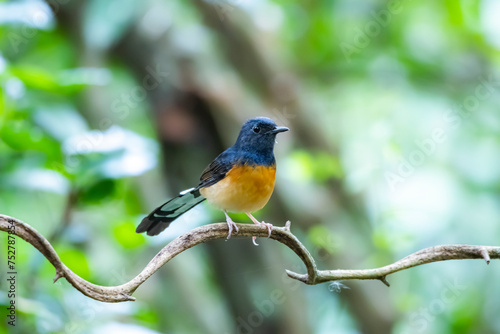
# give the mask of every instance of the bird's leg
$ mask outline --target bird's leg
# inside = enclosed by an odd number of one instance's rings
[[[229,216],[225,210],[224,209],[224,213],[226,217],[226,221],[228,225],[229,232],[227,238],[228,239],[230,239],[233,229],[233,226],[237,233],[238,232],[238,228],[236,224]]]
[[[273,225],[268,223],[263,222],[259,222],[251,213],[247,212],[246,211],[247,216],[256,224],[259,225],[263,225],[267,227],[268,231],[268,239],[271,235],[271,233]],[[256,236],[252,237],[252,240],[255,245],[258,245],[255,240],[256,240]]]
[[[269,233],[268,234],[268,238],[269,236],[270,238],[273,225],[269,223],[265,223],[264,221],[260,222],[254,217],[253,216],[252,214],[247,212],[247,216],[256,224],[259,225],[263,225],[267,227]]]

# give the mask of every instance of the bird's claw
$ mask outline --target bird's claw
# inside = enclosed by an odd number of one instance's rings
[[[256,242],[256,236],[253,236],[252,239],[253,244],[256,246],[260,245]]]
[[[231,235],[233,231],[233,227],[237,233],[239,230],[237,225],[231,220],[227,220],[227,223],[229,231],[228,234],[227,239],[230,239]]]
[[[258,225],[265,226],[268,230],[268,238],[270,238],[272,230],[273,225],[269,223],[265,223],[264,221],[260,222],[257,221],[256,224]]]
[[[257,222],[256,224],[265,226],[268,230],[268,238],[270,238],[272,230],[273,225],[269,223],[265,223],[264,221],[260,222]],[[257,246],[258,246],[257,242],[256,241],[256,236],[253,236],[252,239],[253,244]]]
[[[268,230],[268,238],[270,238],[272,230],[273,225],[269,223],[264,223],[266,222],[262,221],[261,224],[262,225],[266,226]]]

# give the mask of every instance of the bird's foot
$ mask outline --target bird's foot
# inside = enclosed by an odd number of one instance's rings
[[[231,235],[233,231],[233,228],[237,233],[239,229],[237,225],[230,219],[226,221],[228,225],[229,232],[228,233],[227,239],[230,239]]]
[[[226,212],[225,211],[227,225],[228,225],[229,232],[228,233],[227,239],[230,239],[231,235],[233,231],[233,228],[237,232],[239,231],[238,227],[234,221],[228,216]]]
[[[269,223],[265,223],[263,220],[261,223],[260,221],[260,225],[263,225],[267,227],[268,231],[268,238],[270,238],[272,230],[273,225]]]
[[[263,222],[265,221],[260,222],[254,217],[250,213],[246,213],[251,220],[257,225],[263,225],[267,227],[268,231],[268,239],[271,235],[273,225],[268,223]],[[253,244],[257,246],[259,245],[256,242],[256,237],[254,236],[253,235],[252,240]]]

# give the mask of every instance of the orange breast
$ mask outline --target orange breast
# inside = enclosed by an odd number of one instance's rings
[[[274,189],[276,166],[252,166],[244,165],[233,167],[226,175],[224,179],[211,186],[200,189],[201,194],[213,205],[220,209],[235,212],[251,212],[256,211],[264,207],[267,203]]]

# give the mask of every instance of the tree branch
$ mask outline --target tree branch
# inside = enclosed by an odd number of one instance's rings
[[[54,282],[63,277],[78,290],[87,296],[103,302],[113,302],[132,301],[136,299],[131,296],[139,286],[155,273],[158,269],[180,253],[196,245],[213,240],[226,238],[228,231],[226,223],[218,223],[206,225],[196,228],[175,239],[165,246],[147,265],[137,276],[127,283],[117,286],[101,286],[90,283],[74,273],[62,262],[52,246],[39,232],[29,225],[15,218],[0,214],[0,230],[14,234],[31,244],[43,254],[56,269],[56,274]],[[488,264],[491,259],[500,259],[500,247],[464,245],[446,245],[427,248],[412,254],[392,264],[380,268],[356,270],[317,270],[315,262],[308,250],[303,245],[290,231],[290,221],[283,227],[273,227],[270,238],[282,243],[295,252],[305,264],[308,274],[300,274],[287,270],[288,276],[310,285],[332,281],[354,279],[379,279],[387,285],[386,276],[396,272],[420,265],[432,262],[459,259],[484,259]],[[233,237],[267,237],[268,232],[266,227],[246,224],[238,224],[239,232],[233,233]]]
[[[385,285],[390,286],[385,277],[396,272],[425,264],[440,261],[466,259],[484,259],[488,265],[491,259],[500,259],[500,247],[490,246],[460,245],[442,245],[423,249],[393,263],[383,267],[371,269],[351,270],[321,270],[317,271],[317,276],[313,283],[308,279],[308,274],[298,274],[287,270],[288,276],[301,281],[307,284],[317,284],[332,281],[356,279],[361,280],[372,279],[381,280]]]

